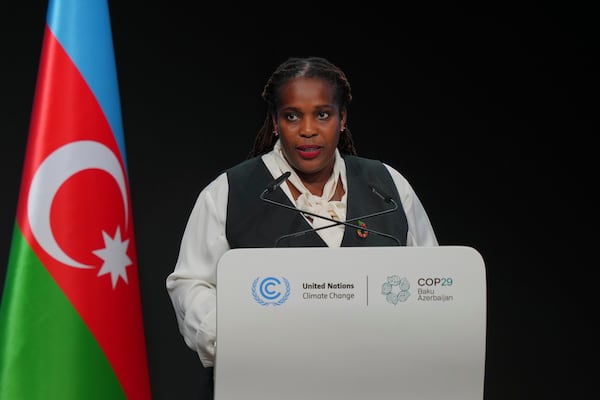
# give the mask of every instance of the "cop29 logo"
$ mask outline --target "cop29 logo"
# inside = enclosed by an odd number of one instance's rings
[[[382,285],[382,293],[385,297],[387,302],[396,305],[400,302],[405,302],[409,298],[410,294],[410,284],[408,280],[404,277],[400,278],[397,274],[392,276],[388,276],[386,281]]]
[[[252,295],[257,303],[263,306],[267,306],[271,305],[278,306],[286,302],[290,294],[290,283],[284,276],[280,279],[275,277],[270,277],[262,278],[258,277],[253,281],[252,288]]]

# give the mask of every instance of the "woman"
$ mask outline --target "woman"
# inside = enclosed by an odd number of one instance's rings
[[[437,246],[437,240],[425,210],[409,183],[398,171],[379,161],[358,157],[348,125],[348,107],[352,98],[350,85],[343,71],[323,57],[289,58],[275,70],[265,86],[262,96],[267,103],[267,116],[247,160],[231,168],[219,176],[201,192],[194,206],[182,239],[179,256],[174,271],[166,278],[167,289],[173,303],[180,330],[188,346],[197,352],[204,367],[211,368],[214,364],[216,344],[215,328],[216,266],[221,256],[230,249],[247,247],[348,246]],[[393,205],[400,205],[392,213]]]

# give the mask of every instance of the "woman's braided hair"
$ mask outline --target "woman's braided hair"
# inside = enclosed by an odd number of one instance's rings
[[[342,70],[324,58],[318,57],[309,57],[305,58],[291,57],[277,67],[267,82],[262,93],[262,97],[267,103],[267,114],[263,124],[256,136],[253,149],[249,152],[248,159],[271,151],[278,137],[273,134],[274,128],[272,117],[276,115],[280,90],[282,86],[292,79],[300,77],[322,79],[330,83],[334,88],[335,98],[340,110],[347,109],[352,99],[350,84]],[[340,134],[338,146],[340,153],[353,155],[357,154],[349,128],[347,126]]]

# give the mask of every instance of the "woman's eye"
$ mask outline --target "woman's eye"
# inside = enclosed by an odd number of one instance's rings
[[[287,120],[290,121],[294,121],[298,120],[298,116],[295,114],[288,114],[286,117]]]
[[[330,113],[322,111],[324,112],[319,112],[318,114],[318,118],[321,119],[327,119],[329,116],[329,114]]]

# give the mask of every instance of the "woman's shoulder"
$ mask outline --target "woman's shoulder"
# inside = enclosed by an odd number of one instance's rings
[[[363,165],[367,167],[379,168],[383,166],[390,168],[384,161],[377,159],[363,156],[353,155],[341,155],[347,165],[349,163],[359,165]]]
[[[381,160],[362,156],[352,155],[344,155],[343,158],[345,163],[347,167],[353,168],[364,169],[369,169],[377,171],[381,171],[385,169],[394,174],[400,174],[397,170]]]
[[[230,173],[228,172],[232,171],[234,172],[247,170],[248,168],[255,167],[261,164],[261,157],[263,156],[258,156],[250,158],[249,158],[242,161],[228,168],[225,172]]]
[[[361,156],[347,155],[343,157],[347,167],[347,169],[358,171],[369,171],[376,174],[385,171],[388,173],[400,191],[410,191],[410,184],[403,174],[396,168],[385,162],[378,159],[370,158]]]
[[[243,179],[250,177],[257,173],[266,169],[264,162],[262,162],[262,156],[255,157],[244,160],[237,164],[227,169],[225,172],[228,176]]]

